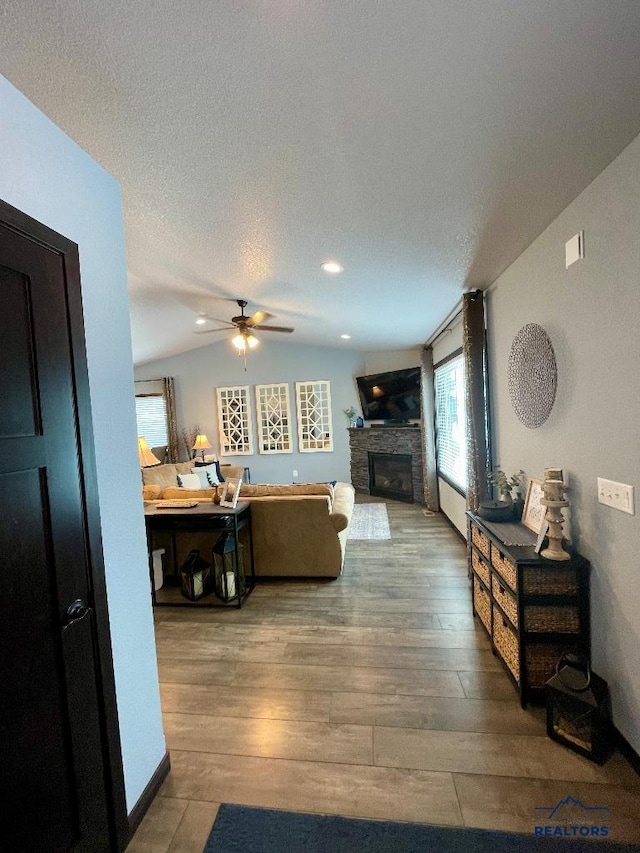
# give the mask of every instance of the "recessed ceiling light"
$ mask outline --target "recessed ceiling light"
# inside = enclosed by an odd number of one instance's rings
[[[201,316],[199,316],[195,321],[196,324],[198,325],[202,325],[206,323],[206,318]]]
[[[343,334],[342,333],[341,338],[346,340],[351,338],[351,335],[347,334]]]
[[[328,273],[333,274],[337,274],[342,272],[344,268],[338,263],[334,261],[328,261],[321,264],[321,269]]]

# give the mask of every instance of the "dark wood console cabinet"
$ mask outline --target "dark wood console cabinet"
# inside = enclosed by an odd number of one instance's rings
[[[490,637],[494,653],[498,655],[519,692],[522,708],[530,701],[543,700],[546,681],[555,673],[556,663],[564,652],[577,651],[589,654],[590,635],[589,614],[589,562],[578,554],[573,553],[570,560],[559,562],[547,560],[535,553],[534,545],[506,545],[498,534],[500,525],[492,524],[491,529],[474,513],[468,512],[468,541],[469,567],[473,585],[473,615],[477,616]]]

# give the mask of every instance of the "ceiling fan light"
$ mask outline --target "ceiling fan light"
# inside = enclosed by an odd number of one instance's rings
[[[244,334],[239,333],[232,338],[232,344],[241,352],[247,349],[247,344]]]
[[[249,348],[252,349],[259,345],[259,341],[256,337],[249,333],[246,337],[246,344],[247,342]]]
[[[342,265],[335,261],[327,261],[321,264],[322,270],[330,274],[337,274],[341,273],[344,269]]]

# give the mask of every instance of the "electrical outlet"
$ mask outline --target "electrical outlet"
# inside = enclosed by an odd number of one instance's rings
[[[298,471],[295,469],[293,469],[293,478],[296,479],[297,479],[298,475]]]
[[[603,504],[622,511],[631,515],[635,515],[634,502],[634,487],[630,485],[620,483],[597,477],[598,501]]]

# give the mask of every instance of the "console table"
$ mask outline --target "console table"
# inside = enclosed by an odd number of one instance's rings
[[[185,508],[161,508],[153,504],[145,504],[144,509],[149,557],[152,597],[154,606],[215,607],[241,607],[255,587],[255,572],[250,502],[240,500],[234,508],[217,506],[210,501],[199,502],[195,507]],[[152,541],[154,531],[168,531],[171,536],[174,576],[179,580],[179,568],[177,564],[176,533],[217,533],[232,532],[236,546],[234,556],[235,589],[241,591],[238,552],[239,534],[242,529],[246,529],[248,534],[250,564],[248,573],[245,572],[245,591],[239,593],[236,599],[226,602],[219,601],[213,592],[195,601],[185,600],[178,587],[163,587],[156,593],[154,585],[152,558]],[[210,555],[203,555],[209,560]]]
[[[590,640],[589,611],[589,561],[574,552],[569,560],[560,562],[545,559],[535,552],[535,535],[521,524],[488,523],[472,512],[467,512],[469,569],[473,584],[473,610],[491,639],[493,652],[500,658],[519,693],[522,707],[531,701],[544,699],[544,687],[548,679],[555,674],[556,663],[565,651],[578,651],[589,654]]]

